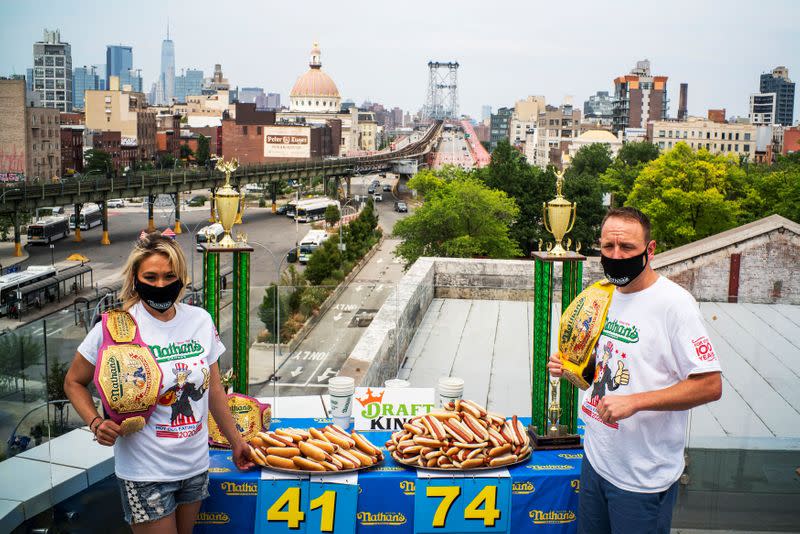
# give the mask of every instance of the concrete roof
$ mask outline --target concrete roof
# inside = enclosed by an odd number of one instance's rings
[[[654,257],[652,265],[655,269],[714,252],[727,247],[782,228],[800,235],[800,224],[776,214],[752,222],[659,254]]]
[[[800,306],[783,305],[705,303],[699,304],[723,367],[723,395],[722,400],[691,410],[689,446],[699,448],[770,449],[800,449]],[[465,380],[465,396],[506,415],[530,416],[531,412],[531,369],[533,304],[525,301],[451,299],[435,298],[429,306],[407,350],[399,377],[408,379],[413,387],[434,387],[440,376],[458,376]]]

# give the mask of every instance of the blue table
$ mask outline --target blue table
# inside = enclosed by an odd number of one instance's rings
[[[576,531],[580,469],[583,453],[579,450],[535,451],[528,462],[508,469],[511,480],[510,532],[572,533]],[[357,506],[356,531],[360,533],[395,534],[415,532],[414,517],[416,488],[419,482],[416,470],[396,464],[383,449],[387,457],[381,467],[358,473],[359,492]],[[231,463],[229,451],[212,450],[210,454],[210,496],[202,506],[195,532],[206,533],[253,532],[256,519],[256,503],[261,470],[241,472]],[[329,419],[273,419],[273,428],[284,427],[306,428],[330,423]],[[390,435],[389,431],[364,433],[372,443],[382,448]],[[527,425],[529,420],[521,419]]]

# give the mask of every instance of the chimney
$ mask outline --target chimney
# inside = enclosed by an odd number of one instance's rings
[[[688,100],[688,83],[681,83],[680,86],[679,104],[678,109],[678,113],[677,117],[679,121],[685,121],[688,116],[687,106]]]

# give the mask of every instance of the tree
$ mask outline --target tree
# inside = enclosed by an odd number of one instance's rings
[[[100,171],[104,173],[111,171],[114,167],[112,158],[110,154],[102,150],[96,149],[89,149],[85,155],[86,164],[84,167],[84,173],[88,173],[90,171]]]
[[[187,144],[184,144],[180,146],[180,158],[186,160],[190,159],[194,156],[194,152],[193,151]]]
[[[68,404],[67,397],[63,387],[66,374],[69,368],[69,362],[52,361],[49,366],[49,370],[46,376],[43,376],[46,383],[48,401],[64,401],[62,402],[54,402],[53,405],[57,414],[57,419],[54,426],[56,430],[57,434],[61,434],[66,428],[65,408]]]
[[[332,204],[327,207],[325,213],[325,220],[328,226],[332,226],[336,224],[341,218],[340,210],[338,206]]]
[[[205,166],[208,161],[210,157],[209,140],[206,136],[200,135],[198,139],[198,147],[195,156],[198,165]]]
[[[19,381],[22,380],[23,400],[25,400],[25,381],[28,377],[26,373],[26,369],[41,362],[44,352],[43,343],[30,332],[18,332],[12,331],[0,335],[0,378],[6,382],[4,386],[8,387],[12,380],[15,391],[19,391]]]
[[[639,174],[627,203],[638,208],[650,217],[652,228],[652,235],[659,245],[659,250],[667,250],[720,232],[735,226],[740,222],[741,202],[752,195],[745,183],[745,172],[734,159],[719,155],[713,155],[703,148],[695,153],[686,143],[678,143],[674,148],[647,164]]]
[[[786,156],[778,156],[777,161],[772,166],[760,165],[747,166],[747,182],[752,184],[753,190],[746,200],[741,204],[744,211],[744,222],[761,218],[775,213],[790,219],[796,222],[800,222],[800,153],[796,153]]]
[[[576,154],[570,166],[565,173],[565,181],[563,191],[564,196],[570,201],[576,203],[576,218],[572,231],[567,235],[575,245],[580,242],[584,250],[596,245],[599,239],[600,227],[605,211],[602,202],[602,192],[600,182],[600,175],[605,172],[612,162],[609,148],[605,144],[596,143],[581,147]]]
[[[158,163],[158,167],[161,169],[169,169],[174,167],[176,161],[173,155],[168,153],[164,153],[159,156]]]
[[[528,164],[519,152],[512,147],[506,140],[501,140],[492,155],[491,161],[488,166],[478,171],[477,175],[488,187],[502,191],[515,200],[520,212],[510,227],[510,237],[518,246],[526,258],[535,250],[539,240],[545,241],[553,237],[543,228],[542,217],[542,206],[544,202],[553,198],[555,194],[555,174],[551,168],[546,171]]]
[[[279,295],[279,287],[274,283],[265,289],[265,293],[258,311],[260,319],[264,324],[269,333],[269,339],[274,341],[276,337],[278,321],[279,319],[281,324],[285,323],[289,315],[289,307],[287,302],[280,302],[280,319],[278,316],[278,300],[280,296],[283,301],[283,295]]]
[[[394,234],[404,240],[397,248],[396,254],[406,260],[408,266],[421,256],[467,257],[486,256],[493,258],[506,258],[518,256],[521,250],[509,236],[509,225],[515,220],[519,213],[516,203],[503,192],[490,189],[475,177],[468,176],[443,182],[440,187],[428,191],[423,204],[413,215],[399,221],[395,226]],[[416,189],[416,177],[409,181],[409,188]]]
[[[623,145],[613,162],[600,177],[601,188],[612,195],[612,207],[624,206],[638,176],[645,164],[659,157],[658,147],[654,144],[645,141],[627,143]]]

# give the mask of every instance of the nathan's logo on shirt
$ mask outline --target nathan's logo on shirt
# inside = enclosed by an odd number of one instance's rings
[[[717,359],[712,345],[707,336],[703,336],[699,338],[692,340],[697,356],[701,361],[710,362]]]
[[[626,343],[637,343],[639,339],[639,334],[636,326],[628,324],[623,321],[613,320],[608,320],[604,326],[602,334],[610,338],[625,342]]]
[[[204,353],[204,349],[200,343],[195,340],[190,340],[177,343],[174,342],[165,347],[151,344],[150,348],[156,359],[159,363],[179,359],[189,358],[199,356]]]
[[[574,512],[570,510],[561,510],[563,511],[550,510],[546,511],[542,510],[529,510],[529,516],[532,520],[534,524],[561,524],[570,523],[576,520],[576,516]]]
[[[519,495],[526,495],[535,492],[535,486],[530,482],[517,482],[512,485],[512,493]]]
[[[225,524],[229,523],[230,519],[229,514],[222,512],[200,512],[197,517],[196,522],[198,524]]]
[[[374,513],[363,511],[357,513],[357,518],[360,523],[365,526],[384,525],[395,526],[405,524],[407,520],[403,513],[395,512],[382,512]]]
[[[238,496],[257,495],[258,491],[258,483],[246,483],[248,482],[238,483],[228,481],[220,484],[221,489],[229,496]]]

